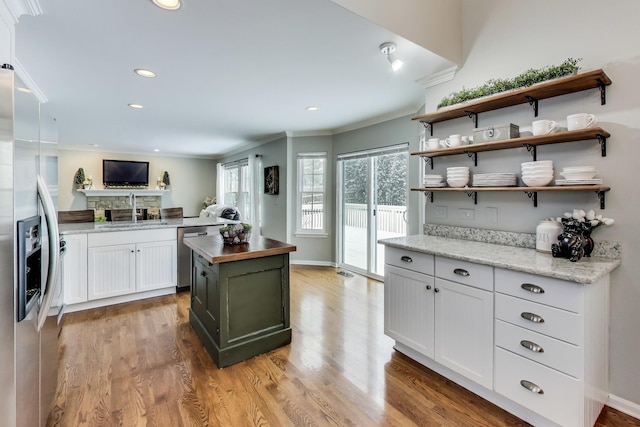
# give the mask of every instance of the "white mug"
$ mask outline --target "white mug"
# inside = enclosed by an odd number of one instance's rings
[[[578,113],[567,116],[567,128],[569,131],[589,128],[595,126],[596,122],[596,117],[592,114],[582,113]]]
[[[552,120],[538,120],[532,122],[532,127],[533,135],[544,135],[552,133],[557,131],[558,127],[556,122]]]
[[[429,138],[426,143],[427,147],[425,147],[429,150],[434,150],[439,148],[439,141],[441,141],[437,138]]]
[[[462,145],[466,145],[470,143],[470,140],[468,136],[463,136],[461,137]]]
[[[443,139],[439,140],[439,146],[442,148],[447,148],[446,139]]]
[[[453,134],[455,135],[451,135],[445,139],[445,145],[448,147],[453,147],[460,146],[462,143],[461,135],[457,134]]]

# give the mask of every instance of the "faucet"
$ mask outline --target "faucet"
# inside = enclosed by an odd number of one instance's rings
[[[137,222],[137,214],[136,201],[136,197],[135,195],[132,191],[129,195],[129,204],[132,208],[132,222]]]

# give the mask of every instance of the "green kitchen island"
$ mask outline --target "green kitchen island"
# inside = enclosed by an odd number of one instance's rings
[[[289,284],[289,253],[296,250],[296,246],[260,236],[251,236],[249,243],[236,245],[224,245],[220,235],[185,238],[184,242],[192,251],[191,305],[189,311],[189,319],[192,326],[219,368],[226,367],[290,343],[291,335],[289,312],[290,295]]]

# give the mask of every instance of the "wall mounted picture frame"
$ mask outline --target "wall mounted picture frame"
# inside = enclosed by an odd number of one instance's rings
[[[277,166],[264,167],[264,193],[270,195],[275,195],[279,194],[279,167]]]

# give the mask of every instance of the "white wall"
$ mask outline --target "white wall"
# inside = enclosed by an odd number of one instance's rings
[[[165,170],[169,172],[171,184],[170,189],[162,198],[162,207],[183,207],[184,216],[197,216],[202,208],[202,202],[206,197],[215,196],[216,180],[215,160],[181,157],[168,157],[157,155],[138,155],[85,151],[58,150],[58,160],[59,210],[73,210],[86,209],[86,200],[84,194],[75,191],[74,178],[75,173],[79,167],[83,167],[87,177],[92,175],[94,186],[98,189],[103,188],[102,177],[102,159],[109,159],[143,161],[149,161],[149,188],[155,188],[156,178],[161,177]]]
[[[9,10],[4,1],[0,1],[0,65],[7,63],[13,64],[14,40],[14,24]]]
[[[579,112],[596,113],[601,126],[611,133],[605,158],[600,157],[600,148],[596,142],[576,142],[538,147],[538,159],[553,159],[557,170],[570,165],[596,165],[604,182],[613,189],[607,194],[605,215],[617,220],[613,226],[595,232],[593,238],[621,241],[624,256],[621,267],[612,273],[610,364],[612,394],[640,405],[640,370],[636,367],[640,356],[638,329],[640,322],[640,263],[640,228],[637,223],[638,202],[635,173],[640,156],[640,86],[637,79],[640,74],[640,27],[636,24],[640,13],[640,1],[624,0],[606,3],[594,0],[566,1],[540,0],[534,3],[503,0],[464,0],[463,12],[465,63],[454,80],[426,91],[426,111],[433,111],[442,97],[463,87],[471,88],[495,77],[511,77],[528,69],[558,64],[569,57],[582,58],[581,67],[586,70],[603,68],[614,83],[607,88],[607,105],[600,106],[598,89],[540,101],[540,119],[555,119],[564,123],[568,114]],[[559,216],[566,210],[578,208],[599,210],[596,195],[589,193],[538,193],[539,207],[534,209],[530,200],[523,194],[480,193],[477,206],[463,194],[437,194],[433,204],[426,203],[425,215],[428,222],[526,232],[533,232],[539,220],[549,216]],[[479,154],[479,164],[472,172],[518,172],[520,163],[532,160],[524,148]],[[531,107],[526,104],[479,115],[480,127],[510,123],[518,124],[522,131],[529,130],[534,119]],[[455,133],[472,134],[473,124],[467,117],[434,125],[434,136],[442,137]],[[446,173],[446,166],[473,165],[466,155],[435,159],[435,173]],[[489,224],[485,219],[486,207],[498,207],[498,224]],[[459,220],[458,208],[474,209],[474,221]],[[441,218],[436,215],[436,206],[447,207],[447,218]]]

